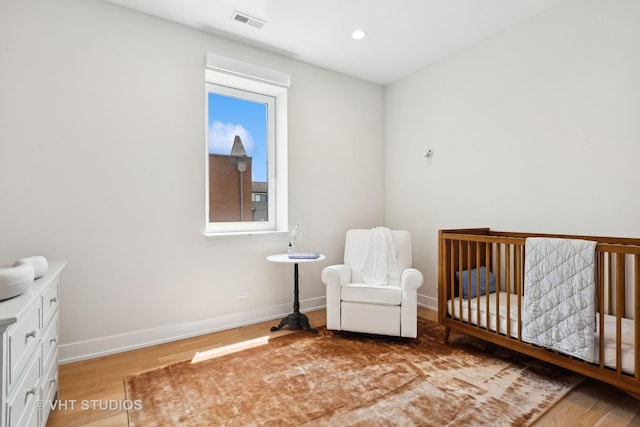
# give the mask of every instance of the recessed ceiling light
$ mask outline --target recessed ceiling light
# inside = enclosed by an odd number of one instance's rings
[[[352,33],[352,38],[356,40],[360,40],[364,38],[367,34],[366,30],[358,29]]]

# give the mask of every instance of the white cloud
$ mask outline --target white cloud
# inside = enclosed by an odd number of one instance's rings
[[[232,148],[235,135],[240,136],[246,151],[249,156],[253,153],[255,145],[251,133],[241,125],[237,124],[227,123],[226,124],[219,121],[214,121],[209,128],[209,135],[208,145],[209,153],[219,154],[223,154],[227,155],[231,153]]]

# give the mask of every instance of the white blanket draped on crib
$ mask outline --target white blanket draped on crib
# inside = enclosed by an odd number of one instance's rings
[[[397,280],[399,277],[399,272],[397,262],[397,247],[393,241],[390,229],[385,227],[374,227],[370,232],[366,249],[361,267],[361,274],[364,282],[368,284],[381,285],[389,284],[389,279]]]
[[[525,282],[522,337],[524,341],[554,349],[590,362],[594,362],[595,298],[595,252],[596,242],[574,239],[544,238],[527,238],[525,245]]]

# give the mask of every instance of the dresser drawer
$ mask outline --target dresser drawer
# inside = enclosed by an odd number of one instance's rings
[[[15,384],[30,358],[33,354],[38,342],[39,336],[41,332],[40,328],[41,322],[41,309],[40,304],[35,304],[26,314],[24,317],[19,319],[18,323],[14,324],[8,333],[8,351],[9,361],[8,378],[8,390],[11,394],[11,388]]]
[[[44,370],[45,374],[43,375],[41,388],[42,388],[43,409],[42,411],[43,419],[47,419],[58,390],[58,353],[55,352],[52,359],[49,361],[48,366],[45,361]]]
[[[29,427],[40,427],[40,421],[39,412],[37,411],[33,411],[29,414],[25,414],[25,422],[20,426]]]
[[[36,423],[38,415],[35,406],[35,402],[41,399],[40,390],[40,376],[41,352],[37,350],[35,357],[30,359],[26,373],[15,389],[10,398],[7,407],[7,423],[6,427],[14,427],[28,425],[28,423],[33,421],[33,416],[36,416]]]
[[[55,280],[47,287],[43,293],[42,298],[43,320],[43,327],[46,327],[51,317],[56,311],[58,309],[59,301],[59,281]]]
[[[46,364],[48,363],[52,355],[57,351],[58,345],[58,328],[59,318],[57,310],[53,315],[53,316],[49,323],[46,327],[42,335],[41,339],[43,350],[43,363]]]

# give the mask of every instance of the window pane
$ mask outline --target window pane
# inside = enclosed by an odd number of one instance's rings
[[[255,99],[257,95],[246,92],[246,97],[229,96],[213,92],[208,92],[208,116],[209,222],[235,222],[268,221],[269,214],[268,209],[268,104]]]

